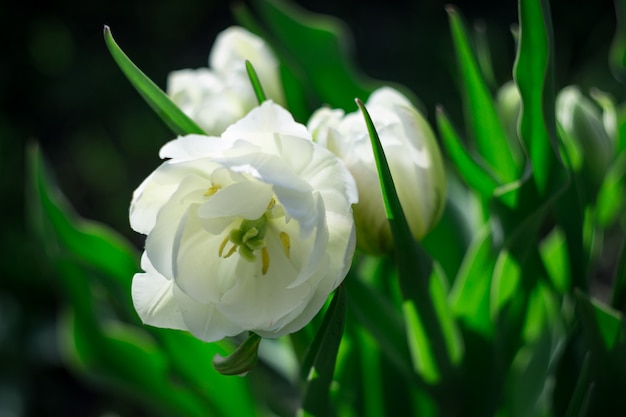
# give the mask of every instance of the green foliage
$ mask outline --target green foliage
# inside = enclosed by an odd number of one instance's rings
[[[350,59],[346,46],[347,32],[338,19],[310,14],[283,0],[256,1],[250,9],[240,4],[233,12],[242,24],[268,40],[279,57],[288,108],[302,122],[322,103],[351,112],[355,97],[369,131],[396,251],[391,260],[357,254],[347,277],[321,315],[290,338],[292,354],[301,362],[300,380],[282,375],[283,394],[295,403],[278,415],[346,416],[409,415],[432,416],[581,416],[625,414],[626,402],[620,390],[626,382],[626,247],[625,240],[626,110],[609,95],[594,89],[591,94],[598,106],[592,130],[585,120],[574,120],[574,132],[557,123],[554,74],[555,47],[548,0],[520,0],[513,83],[519,99],[506,116],[494,92],[495,82],[485,38],[475,48],[459,10],[447,7],[452,43],[448,53],[456,58],[459,91],[463,101],[464,129],[439,105],[434,117],[449,166],[464,184],[451,192],[443,221],[422,243],[413,241],[376,129],[362,101],[380,84],[363,76]],[[66,302],[59,329],[62,352],[67,365],[103,389],[111,390],[158,415],[272,415],[260,402],[248,380],[219,374],[275,375],[281,372],[257,351],[261,338],[251,334],[230,357],[224,358],[233,348],[232,341],[204,344],[186,333],[142,326],[134,313],[130,296],[131,279],[138,266],[138,255],[131,245],[106,226],[81,219],[73,211],[47,173],[37,147],[29,149],[28,186],[30,224],[62,289]],[[133,86],[176,134],[203,133],[120,50],[106,27],[105,40],[112,55]],[[612,145],[605,162],[591,185],[582,167],[593,158],[573,141],[582,128],[592,142],[595,129]],[[624,1],[617,0],[619,25],[611,51],[611,67],[618,78],[624,80]],[[610,270],[612,288],[602,302],[593,291],[604,268]],[[259,103],[265,95],[251,65],[247,67]],[[581,94],[574,105],[596,106]],[[477,201],[479,214],[470,213],[469,201]],[[584,117],[573,110],[570,117]]]
[[[137,67],[119,47],[113,38],[109,26],[104,26],[104,36],[105,42],[113,58],[123,72],[142,97],[167,125],[173,132],[179,135],[192,134],[190,133],[202,134],[205,132],[177,106],[172,102],[168,96]]]
[[[206,415],[207,410],[218,415],[227,415],[234,411],[241,415],[253,415],[257,410],[248,387],[243,380],[232,379],[221,381],[221,375],[211,366],[211,359],[217,354],[224,354],[226,344],[205,344],[187,334],[140,326],[130,299],[131,278],[138,268],[138,256],[128,243],[106,226],[84,220],[76,216],[47,172],[41,155],[36,145],[29,148],[29,178],[27,184],[31,222],[67,299],[67,306],[63,318],[59,323],[60,347],[68,366],[102,388],[112,390],[157,415],[198,416]]]

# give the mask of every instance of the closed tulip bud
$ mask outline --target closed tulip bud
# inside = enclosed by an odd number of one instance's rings
[[[606,131],[599,108],[589,99],[584,96],[576,86],[568,86],[559,92],[556,102],[556,116],[564,134],[563,138],[575,171],[582,171],[588,178],[592,187],[596,188],[603,180],[606,170],[613,158],[613,144]]]
[[[445,202],[446,185],[443,161],[433,132],[425,119],[404,96],[392,88],[384,87],[374,92],[366,103],[367,108],[381,141],[401,204],[413,236],[419,241],[431,230],[440,218]],[[315,141],[325,146],[343,160],[356,180],[360,202],[354,206],[354,214],[357,230],[357,245],[361,250],[373,254],[385,254],[393,250],[393,241],[385,210],[374,156],[365,122],[360,112],[344,115],[344,111],[321,108],[313,114],[308,124]]]

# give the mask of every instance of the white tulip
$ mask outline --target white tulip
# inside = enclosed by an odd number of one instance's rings
[[[356,184],[344,164],[330,152],[313,142],[305,126],[296,123],[287,111],[269,100],[223,132],[220,138],[192,135],[180,137],[161,148],[160,157],[169,158],[145,180],[134,193],[130,209],[130,223],[134,230],[147,235],[141,268],[146,272],[136,274],[133,280],[132,293],[136,310],[144,323],[154,326],[187,330],[204,341],[214,341],[250,330],[264,337],[276,337],[299,330],[318,312],[331,292],[342,282],[350,266],[355,244],[354,224],[351,207],[357,200]]]
[[[375,91],[366,103],[366,107],[372,119],[382,144],[398,194],[400,202],[414,237],[419,240],[434,227],[441,215],[445,202],[446,191],[444,165],[434,134],[427,122],[403,95],[391,88],[385,87]],[[360,202],[353,207],[357,231],[357,245],[364,251],[375,254],[388,253],[393,247],[391,232],[386,216],[376,165],[369,136],[363,116],[359,111],[347,115],[341,110],[322,108],[313,113],[308,126],[315,140],[343,159],[356,180]]]
[[[245,64],[246,59],[254,66],[267,98],[284,105],[285,100],[280,77],[279,62],[264,40],[238,26],[233,26],[220,33],[217,37],[209,57],[210,68],[186,69],[172,72],[168,76],[166,91],[172,100],[209,135],[219,135],[230,125],[240,119],[258,104],[257,99],[248,76]]]

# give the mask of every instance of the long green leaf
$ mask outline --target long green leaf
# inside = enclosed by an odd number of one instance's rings
[[[375,89],[378,84],[361,73],[352,60],[346,48],[348,33],[343,23],[333,17],[314,14],[296,6],[296,4],[280,0],[256,0],[254,5],[267,29],[268,38],[283,61],[293,68],[293,73],[300,76],[300,81],[311,86],[307,91],[317,96],[312,105],[317,107],[321,104],[327,104],[334,108],[342,108],[347,111],[353,108],[353,97],[366,97]]]
[[[166,94],[137,67],[121,49],[114,40],[109,27],[105,25],[104,30],[104,36],[105,42],[112,56],[124,74],[139,93],[150,106],[175,134],[179,135],[194,134],[206,134],[203,130],[176,105],[170,99]]]
[[[307,356],[303,364],[303,370],[306,374],[307,381],[301,410],[308,415],[320,417],[332,417],[335,413],[330,402],[330,386],[332,382],[338,350],[343,335],[346,307],[346,292],[344,286],[340,285],[336,291],[332,301],[327,309],[325,317]]]
[[[489,300],[491,292],[491,283],[496,259],[493,252],[492,236],[487,228],[483,228],[477,235],[468,249],[449,296],[450,303],[457,318],[463,322],[464,326],[490,339],[493,332],[493,327],[489,310]]]
[[[433,385],[446,385],[453,391],[455,369],[460,359],[462,346],[457,329],[446,299],[447,293],[441,271],[437,269],[428,255],[413,239],[398,197],[384,152],[375,127],[363,103],[357,99],[357,104],[363,114],[371,141],[376,162],[387,216],[393,237],[401,291],[404,300],[403,307],[407,328],[408,340],[415,370],[424,380]],[[442,403],[443,407],[451,405]]]
[[[407,368],[410,358],[407,343],[407,336],[402,317],[390,302],[388,298],[365,283],[357,276],[348,277],[345,284],[348,292],[348,307],[362,326],[376,338],[378,345],[381,350],[396,367],[399,372],[405,374],[408,380],[412,375]],[[372,306],[376,306],[375,310]]]
[[[212,368],[211,359],[216,353],[223,353],[216,344],[206,344],[185,333],[149,327],[145,328],[133,327],[117,322],[105,322],[97,312],[111,308],[102,301],[103,283],[106,299],[123,304],[131,322],[136,320],[130,297],[131,278],[137,270],[138,258],[136,251],[118,235],[104,226],[79,218],[64,198],[48,172],[38,147],[32,144],[28,151],[28,177],[27,188],[29,220],[43,251],[55,268],[57,278],[68,304],[67,313],[71,319],[60,324],[64,358],[72,367],[90,378],[95,378],[107,388],[140,402],[154,413],[169,415],[192,416],[205,415],[208,411],[213,415],[256,415],[256,409],[244,380],[231,378],[227,381]],[[221,392],[212,391],[219,384]],[[148,333],[156,337],[157,345]],[[173,377],[177,380],[176,387],[172,383]],[[239,398],[235,405],[231,398]]]
[[[468,35],[460,14],[454,7],[448,6],[447,10],[458,63],[460,70],[461,89],[463,93],[465,113],[469,129],[473,136],[479,153],[484,160],[492,169],[496,176],[498,183],[503,184],[517,180],[521,172],[509,147],[505,131],[499,118],[494,102],[484,78],[474,51],[471,47]]]
[[[487,171],[484,167],[479,164],[469,153],[465,148],[459,136],[442,108],[438,106],[436,117],[437,124],[442,142],[450,158],[466,183],[486,200],[490,198],[499,184]]]
[[[528,153],[533,169],[533,177],[538,190],[543,195],[549,192],[549,183],[551,179],[551,170],[559,166],[558,149],[558,141],[556,132],[553,53],[554,47],[552,28],[549,6],[547,0],[519,0],[519,18],[520,22],[518,51],[514,69],[514,79],[518,86],[523,104],[520,117],[520,134]]]
[[[94,271],[103,279],[103,283],[113,294],[114,298],[130,319],[135,318],[130,297],[130,281],[139,263],[138,253],[125,239],[113,230],[101,224],[83,219],[77,216],[54,182],[51,174],[47,172],[43,158],[37,145],[31,145],[28,150],[28,161],[29,181],[27,185],[30,221],[48,256],[54,258],[61,256],[70,258],[75,262],[85,266]],[[68,281],[66,290],[70,296],[80,283]],[[83,303],[79,294],[76,302]]]

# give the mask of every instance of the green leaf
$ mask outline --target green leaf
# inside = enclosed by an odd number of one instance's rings
[[[493,172],[499,184],[509,183],[517,180],[521,172],[509,147],[505,131],[499,118],[494,102],[481,71],[459,12],[453,6],[447,6],[446,10],[448,14],[460,73],[461,87],[463,95],[466,120],[477,146],[478,152]]]
[[[515,417],[549,415],[554,376],[562,354],[566,335],[558,298],[553,290],[544,282],[539,282],[529,291],[528,304],[523,324],[521,345],[515,356],[507,373],[505,381],[505,399],[502,404],[508,416]]]
[[[366,97],[376,88],[377,84],[363,75],[349,57],[348,42],[348,32],[342,22],[332,17],[311,13],[298,7],[294,3],[278,0],[258,0],[253,3],[261,18],[266,30],[264,38],[271,44],[281,59],[304,86],[305,91],[316,96],[313,100],[307,103],[310,111],[324,103],[334,108],[342,108],[347,111],[353,108],[354,97]]]
[[[464,146],[459,136],[442,108],[438,106],[436,115],[436,119],[441,139],[443,144],[447,151],[448,155],[466,183],[485,199],[489,199],[499,184],[485,168],[471,156]]]
[[[558,141],[556,132],[553,53],[554,47],[550,10],[547,0],[519,0],[519,41],[518,52],[514,69],[514,79],[518,86],[523,104],[520,117],[520,136],[524,143],[532,165],[535,183],[541,195],[548,193],[552,174],[552,169],[560,165]]]
[[[263,103],[266,99],[266,96],[262,87],[261,83],[255,70],[251,62],[247,60],[245,61],[246,69],[247,73],[251,82],[252,86],[258,101],[259,105]]]
[[[448,385],[451,389],[454,382],[455,369],[460,359],[462,344],[452,314],[447,304],[445,284],[442,271],[433,264],[432,260],[413,238],[400,203],[383,149],[375,127],[363,103],[358,98],[356,101],[364,117],[373,148],[387,216],[393,237],[401,291],[404,301],[402,306],[406,323],[409,346],[416,372],[429,383],[435,385]],[[442,403],[443,408],[451,404]]]
[[[231,355],[224,357],[220,355],[216,355],[213,360],[213,365],[218,372],[224,375],[244,375],[256,366],[258,355],[258,347],[262,337],[252,332],[246,339]]]
[[[491,52],[489,45],[489,40],[487,34],[487,27],[484,21],[476,21],[473,26],[477,61],[482,74],[488,87],[494,91],[497,87],[497,83],[493,68]]]
[[[112,56],[124,74],[139,93],[150,106],[174,133],[178,135],[195,134],[207,134],[175,104],[171,101],[169,97],[137,67],[121,49],[114,40],[109,27],[105,25],[104,30],[105,42]]]
[[[626,205],[626,194],[624,190],[626,189],[626,153],[622,153],[609,167],[600,187],[596,199],[596,214],[599,225],[603,228],[608,228],[620,220],[624,215],[624,209]]]
[[[588,415],[615,415],[615,410],[626,410],[626,400],[623,396],[622,388],[626,382],[626,321],[621,313],[588,296],[580,291],[576,290],[576,311],[582,326],[585,344],[582,348],[590,351],[591,355],[590,381],[594,384],[593,397],[589,404],[589,410]]]
[[[47,172],[46,166],[38,146],[34,144],[28,148],[28,169],[29,175],[27,191],[30,224],[40,240],[48,256],[55,258],[60,256],[67,257],[97,273],[112,292],[115,299],[121,302],[121,307],[126,310],[129,318],[135,318],[130,297],[130,281],[138,269],[139,259],[137,251],[118,233],[104,225],[78,217],[56,185],[51,174]],[[73,287],[81,285],[77,282],[67,281],[67,292],[73,294]]]
[[[75,364],[80,364],[79,370],[89,378],[93,379],[127,398],[137,401],[145,408],[158,415],[165,416],[173,415],[195,417],[206,415],[208,405],[199,400],[194,394],[171,383],[166,358],[151,338],[144,332],[120,322],[107,322],[102,328],[101,336],[97,339],[93,338],[90,330],[84,326],[77,312],[68,311],[60,322],[62,350]]]
[[[407,343],[407,337],[402,317],[387,297],[367,284],[361,281],[361,277],[349,275],[345,282],[348,295],[348,309],[356,318],[358,322],[374,336],[380,349],[397,369],[401,373],[410,379],[411,375],[406,365],[411,361]],[[375,310],[372,306],[376,306]]]
[[[617,267],[614,272],[611,305],[612,307],[618,310],[623,314],[626,314],[626,238],[622,237],[621,247],[619,253],[617,263],[618,261]]]
[[[585,356],[571,399],[566,412],[565,417],[583,417],[587,416],[587,411],[589,406],[589,402],[593,391],[594,385],[590,380],[590,370],[591,356],[589,351]]]
[[[563,232],[557,228],[542,240],[539,245],[539,251],[545,268],[551,281],[561,293],[566,293],[571,287],[571,278],[570,263],[567,245],[567,239]]]
[[[490,339],[493,332],[493,325],[490,314],[489,305],[492,277],[495,266],[495,257],[489,229],[484,227],[475,237],[467,251],[449,296],[450,304],[456,317],[468,328]]]
[[[333,299],[328,308],[323,321],[302,365],[303,375],[306,375],[306,384],[302,406],[302,410],[308,415],[332,417],[335,413],[330,402],[330,386],[332,382],[337,355],[343,334],[346,308],[346,292],[344,286],[340,285],[334,295]]]

